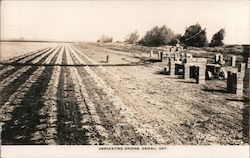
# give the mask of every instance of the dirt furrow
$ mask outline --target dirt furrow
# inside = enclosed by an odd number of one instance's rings
[[[65,47],[66,46],[62,45],[57,58],[55,62],[55,64],[58,64],[56,65],[61,64],[62,64],[63,55],[65,48]]]
[[[57,99],[58,105],[58,109],[60,112],[58,115],[58,138],[59,144],[89,144],[94,141],[90,141],[95,138],[94,137],[90,130],[89,125],[92,122],[86,122],[87,121],[91,120],[87,115],[83,116],[81,112],[84,110],[79,108],[84,107],[84,105],[80,105],[78,104],[83,104],[83,101],[76,97],[75,90],[76,84],[77,83],[73,81],[72,73],[72,69],[68,67],[62,67],[61,72],[62,72],[60,76],[58,92],[57,94],[58,100]],[[62,59],[62,63],[66,64],[69,63],[70,57],[69,52],[64,51],[64,53]],[[85,124],[84,126],[81,122],[85,122]]]
[[[88,141],[92,135],[88,133],[90,133],[88,128],[81,128],[83,127],[82,120],[89,120],[88,117],[83,117],[80,111],[78,104],[78,100],[75,95],[74,84],[72,77],[70,73],[70,69],[66,67],[62,67],[62,72],[60,76],[60,80],[59,84],[60,86],[58,92],[58,98],[60,98],[58,101],[58,109],[60,112],[58,115],[58,136],[59,144],[65,145],[63,144],[71,145],[69,144],[80,145],[84,145],[88,144]]]
[[[13,58],[10,59],[6,61],[2,61],[5,63],[9,63],[11,64],[18,63],[24,63],[30,61],[34,59],[43,53],[49,50],[51,48],[45,48],[40,50],[39,50],[23,55]],[[5,78],[9,76],[11,74],[19,69],[19,67],[7,65],[1,65],[0,68],[1,72],[0,70],[0,79],[1,81]]]
[[[43,68],[39,68],[33,72],[32,73],[26,80],[23,84],[21,84],[18,88],[8,99],[8,100],[1,104],[0,112],[1,120],[1,124],[3,125],[12,118],[11,113],[16,107],[23,106],[18,104],[22,103],[21,102],[23,97],[24,97],[25,93],[27,93],[30,88],[33,84],[38,78],[42,73],[44,69]]]
[[[114,144],[118,145],[125,144],[141,144],[135,141],[139,138],[138,137],[135,133],[132,126],[125,122],[123,126],[120,119],[120,121],[119,121],[113,116],[111,115],[114,114],[119,115],[119,113],[115,113],[120,110],[118,110],[108,109],[108,113],[107,111],[102,111],[102,109],[98,108],[99,106],[104,107],[107,105],[112,105],[112,102],[108,100],[100,89],[96,88],[96,82],[93,82],[92,76],[91,76],[85,72],[87,71],[82,69],[84,68],[78,68],[78,71],[81,76],[85,76],[81,78],[84,84],[85,82],[85,87],[87,91],[89,98],[96,108],[95,111],[100,119],[99,119],[102,126],[106,129],[105,131],[109,134],[107,138],[108,139],[110,143],[107,144]],[[78,61],[79,63],[78,59],[79,59],[77,55],[73,54],[73,57],[74,61]],[[80,63],[84,64],[84,60],[82,62],[80,58]],[[110,116],[108,120],[106,116]],[[113,110],[112,114],[109,113]],[[97,130],[98,132],[98,127]]]
[[[44,54],[48,54],[48,53],[51,49],[55,49],[53,48],[49,49],[46,49],[42,51],[38,52],[40,53],[33,54],[23,59],[18,61],[19,62],[13,62],[16,63],[21,63],[22,64],[29,63],[33,60],[35,60],[35,59],[40,57],[40,56]]]
[[[55,64],[56,60],[57,61],[55,57],[56,56],[57,58],[57,55],[59,52],[62,46],[59,46],[55,48],[52,53],[48,56],[44,62],[44,64]],[[54,59],[54,60],[51,59],[55,58]]]
[[[40,122],[43,123],[36,126],[40,129],[40,131],[36,131],[33,135],[32,141],[33,140],[38,140],[42,138],[45,140],[44,144],[56,144],[57,138],[57,112],[58,114],[57,105],[57,92],[59,80],[59,77],[61,72],[61,68],[58,66],[53,66],[55,67],[51,67],[52,75],[44,94],[41,99],[43,100],[43,104],[40,110],[39,111],[39,115],[41,115],[42,120],[41,118]],[[53,52],[48,56],[44,62],[44,64],[53,64],[58,63],[62,55],[62,50],[63,52],[62,46],[60,46]],[[41,127],[46,127],[45,129],[41,130],[43,128]],[[44,116],[46,116],[45,121],[44,120]]]
[[[2,74],[0,76],[0,82],[6,83],[5,82],[5,81],[9,81],[9,79],[12,79],[19,75],[20,77],[21,73],[20,72],[26,71],[21,69],[23,68],[20,69],[20,66],[14,66],[12,67],[14,68],[7,70],[9,71],[6,71]],[[28,63],[41,55],[41,54],[46,53],[47,49],[45,49],[45,50],[38,53],[34,54],[31,55],[26,58],[13,62],[15,63]],[[9,68],[7,67],[11,67],[13,66],[10,66],[4,65],[4,69],[2,70],[6,70]]]
[[[15,68],[14,66],[6,66],[5,68],[0,70],[0,76],[4,76],[2,75],[6,73],[6,72],[11,70]]]
[[[43,103],[42,95],[43,96],[45,92],[45,87],[47,87],[51,77],[52,73],[52,67],[32,67],[34,70],[27,80],[18,88],[20,88],[11,95],[5,105],[1,106],[1,112],[4,113],[3,118],[7,118],[10,120],[5,121],[3,128],[3,144],[44,144],[46,143],[43,137],[41,138],[36,137],[36,132],[39,131],[44,130],[44,126],[41,126],[43,121],[46,120],[46,116],[41,116],[39,112],[42,109]],[[52,60],[52,58],[46,59],[48,56],[42,56],[44,57],[36,62],[51,62],[48,60]],[[18,100],[14,99],[18,97]]]
[[[14,81],[24,74],[28,70],[32,67],[28,66],[26,67],[24,67],[15,72],[7,78],[5,80],[1,81],[0,92],[4,92],[3,89],[8,86]]]
[[[6,91],[2,90],[9,86],[12,82],[16,80],[22,76],[26,77],[27,73],[30,68],[32,68],[31,72],[32,72],[34,68],[33,68],[29,66],[25,66],[21,67],[17,66],[14,70],[11,70],[10,74],[9,72],[9,76],[7,75],[4,77],[1,76],[0,92],[4,93]],[[37,63],[40,63],[44,61],[47,55],[48,57],[49,53],[50,52],[43,52],[37,56],[31,58],[27,56],[28,60],[24,59],[20,61],[18,61],[23,63],[25,62],[29,62],[33,60],[34,59],[36,59]],[[11,87],[15,88],[12,86],[11,86]],[[44,55],[41,55],[42,54]],[[39,56],[40,55],[42,56]]]
[[[47,55],[51,55],[50,54],[55,52],[55,50],[56,50],[61,46],[58,46],[54,48],[49,50],[48,52],[44,53],[40,56],[31,61],[30,63],[34,64],[38,64],[38,61],[42,58],[47,57],[49,56]],[[52,59],[48,59],[46,58],[47,62],[48,61]]]
[[[81,122],[83,131],[85,131],[86,143],[87,144],[102,144],[104,143],[102,139],[106,137],[105,134],[105,129],[103,129],[100,125],[100,121],[98,116],[93,107],[93,103],[90,101],[88,96],[86,92],[85,86],[83,85],[82,80],[78,73],[77,69],[74,67],[70,67],[70,76],[72,76],[72,81],[74,86],[74,90],[78,106],[79,106],[79,111],[81,114],[82,118]],[[66,47],[66,55],[67,63],[70,64],[74,64],[74,63],[70,54],[69,49],[70,48]],[[98,125],[98,128],[99,132],[95,131]]]
[[[4,61],[2,62],[7,63],[16,63],[22,60],[31,56],[33,56],[39,53],[48,51],[48,50],[52,48],[49,47],[47,48],[45,48],[33,51],[29,53],[18,56]]]
[[[36,50],[29,53],[25,54],[12,58],[11,58],[7,60],[2,61],[1,63],[18,63],[18,62],[27,58],[29,58],[38,54],[45,51],[45,52],[51,48],[44,48],[42,49]],[[5,69],[7,66],[8,65],[0,65],[0,70]]]
[[[130,110],[116,94],[116,92],[110,87],[98,76],[88,67],[84,67],[88,75],[93,79],[96,84],[96,85],[101,92],[106,95],[107,99],[110,101],[111,105],[105,105],[110,107],[106,108],[108,107],[97,107],[100,108],[104,108],[101,110],[105,110],[105,112],[110,114],[110,111],[112,111],[111,115],[112,117],[105,115],[111,120],[115,120],[115,118],[116,114],[117,116],[122,116],[123,120],[119,119],[121,118],[116,118],[117,119],[115,124],[120,124],[117,126],[113,128],[117,128],[117,132],[125,131],[124,130],[123,128],[127,126],[128,127],[127,125],[133,125],[133,126],[129,128],[124,128],[132,130],[126,134],[133,133],[142,139],[137,139],[137,141],[142,141],[139,143],[143,144],[144,143],[153,144],[157,141],[160,144],[164,144],[166,140],[163,140],[161,135],[157,134],[157,132],[148,124],[144,124],[138,123],[138,120],[136,120],[132,110]],[[82,63],[84,62],[76,53],[76,58]],[[147,138],[148,140],[143,142],[143,138]],[[132,144],[138,143],[139,142],[128,142]],[[108,108],[114,110],[107,110]],[[127,138],[123,136],[124,140],[125,139]]]
[[[76,98],[74,95],[74,91],[73,87],[74,87],[72,80],[69,74],[71,74],[70,73],[67,67],[62,67],[61,72],[59,83],[59,86],[57,96],[58,100],[57,101],[58,107],[58,111],[60,111],[60,113],[58,113],[58,129],[57,127],[58,133],[58,144],[64,145],[65,144],[69,144],[67,145],[74,144],[86,144],[82,135],[83,135],[84,131],[81,128],[80,122],[81,118],[82,118],[77,105]],[[66,57],[64,53],[63,59],[64,61]]]
[[[37,69],[36,67],[26,66],[25,67],[21,67],[21,69],[20,69],[11,75],[3,81],[1,82],[1,86],[0,90],[1,94],[1,98],[0,103],[2,104],[6,101],[7,101],[10,94],[16,92],[16,89],[25,82],[26,79]],[[42,58],[39,58],[39,63],[44,61],[46,57]],[[21,62],[26,61],[28,60],[22,59]]]

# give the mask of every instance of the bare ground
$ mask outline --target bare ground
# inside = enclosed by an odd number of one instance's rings
[[[187,82],[177,77],[171,78],[160,73],[163,65],[160,63],[153,63],[140,66],[105,66],[105,68],[93,68],[97,74],[103,78],[111,87],[115,89],[118,94],[130,109],[131,108],[138,120],[143,124],[149,124],[167,140],[166,144],[241,144],[247,141],[247,137],[248,109],[248,105],[244,105],[241,97],[226,92],[226,81],[206,81],[206,85],[197,85],[191,81]],[[135,61],[129,59],[133,57],[143,56],[137,62],[147,61],[146,55],[138,52],[122,52],[106,49],[101,53],[94,52],[101,52],[95,45],[95,51],[91,51],[86,45],[82,51],[91,58],[101,62],[105,55],[110,53],[110,63],[114,63],[120,60],[126,59],[128,65]]]
[[[113,144],[120,145],[124,144],[133,145],[161,144],[184,145],[233,144],[248,144],[249,105],[243,103],[241,96],[226,93],[226,81],[213,80],[207,81],[205,85],[197,85],[192,80],[185,81],[177,76],[172,78],[161,73],[164,64],[148,58],[149,54],[134,50],[120,51],[106,48],[96,45],[84,43],[86,44],[65,44],[61,46],[45,49],[20,56],[6,61],[12,65],[0,65],[1,98],[0,103],[0,122],[3,126],[3,144],[77,144],[106,145]],[[13,66],[13,63],[33,64],[33,66]],[[105,62],[107,54],[109,54],[109,63]],[[78,66],[82,64],[90,66]]]

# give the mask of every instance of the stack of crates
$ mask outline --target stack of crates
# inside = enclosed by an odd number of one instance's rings
[[[249,102],[250,98],[250,87],[249,89],[250,83],[250,46],[248,45],[243,45],[243,62],[246,63],[245,68],[244,84],[244,99]]]
[[[250,99],[250,87],[249,89],[250,83],[250,58],[249,56],[248,61],[246,67],[244,81],[244,88],[243,86],[244,90],[244,99],[249,101]]]
[[[243,74],[239,72],[235,73],[230,71],[228,71],[227,87],[227,91],[230,93],[233,93],[238,95],[242,95],[243,91]]]
[[[201,64],[202,65],[200,65],[197,67],[198,71],[197,71],[198,73],[197,76],[198,74],[197,79],[197,83],[200,84],[205,84],[205,76],[206,66]]]

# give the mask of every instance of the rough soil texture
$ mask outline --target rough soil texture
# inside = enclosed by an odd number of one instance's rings
[[[233,144],[248,144],[249,105],[243,102],[241,96],[226,93],[226,81],[220,80],[208,80],[205,85],[199,85],[192,81],[185,81],[178,76],[170,77],[162,73],[164,64],[149,58],[149,54],[139,50],[118,50],[94,44],[80,43],[76,44],[61,44],[29,53],[4,61],[5,64],[0,65],[0,115],[0,122],[3,128],[2,136],[3,144],[58,144],[121,145],[125,144],[130,145],[186,145]],[[109,62],[105,61],[109,54]]]

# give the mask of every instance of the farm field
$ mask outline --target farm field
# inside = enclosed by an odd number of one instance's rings
[[[200,85],[175,77],[170,77],[161,73],[164,64],[160,62],[150,61],[149,54],[142,51],[124,50],[116,50],[89,43],[49,43],[45,45],[37,45],[20,53],[16,53],[0,64],[0,122],[2,126],[2,144],[44,144],[53,145],[57,144],[64,145],[68,144],[81,145],[178,145],[248,144],[249,105],[244,104],[241,97],[234,94],[226,93],[226,80],[208,80],[205,85]],[[106,63],[107,54],[110,59]]]
[[[0,42],[0,46],[1,58],[6,60],[7,59],[24,54],[41,49],[45,47],[54,46],[56,45],[56,43],[42,42]]]

